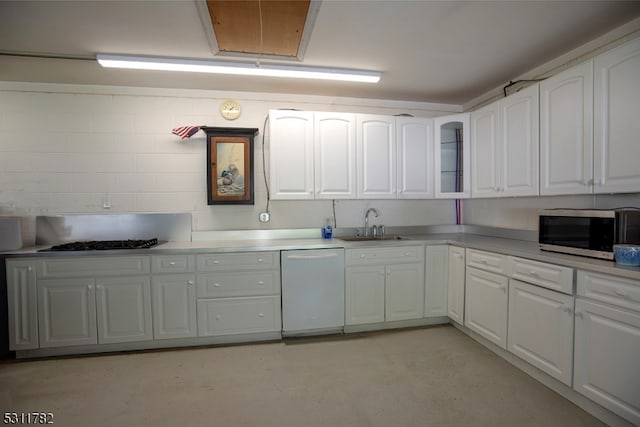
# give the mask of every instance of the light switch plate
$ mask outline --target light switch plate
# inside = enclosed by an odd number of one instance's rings
[[[261,212],[259,215],[259,221],[265,223],[265,222],[269,222],[270,218],[270,214],[267,212]]]

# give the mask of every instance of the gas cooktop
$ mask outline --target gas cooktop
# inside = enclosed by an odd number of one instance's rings
[[[84,241],[73,242],[57,245],[40,251],[82,251],[105,250],[141,249],[154,247],[159,243],[157,238],[153,238],[151,239],[121,240]]]

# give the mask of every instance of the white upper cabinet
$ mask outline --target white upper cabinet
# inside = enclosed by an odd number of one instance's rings
[[[640,121],[637,114],[640,109],[640,39],[636,39],[594,58],[594,192],[599,193],[630,192],[640,191],[640,167],[638,163],[640,156],[640,145],[637,140],[640,133]]]
[[[313,166],[314,158],[313,131],[314,117],[313,112],[282,110],[270,110],[269,115],[269,123],[270,135],[269,139],[270,177],[270,195],[273,200],[314,199],[314,173]]]
[[[539,195],[539,85],[535,84],[502,100],[502,144],[500,156],[502,162],[500,194],[506,196],[526,196]]]
[[[540,83],[540,195],[583,194],[592,193],[593,186],[593,61],[588,61],[558,74]]]
[[[314,117],[314,147],[315,199],[356,199],[356,124],[355,115],[348,113],[331,113],[315,112]]]
[[[435,149],[434,160],[435,164],[434,171],[435,198],[468,198],[470,194],[470,147],[469,143],[470,115],[466,113],[434,118],[434,143]]]
[[[358,114],[356,139],[357,143],[357,161],[358,187],[357,196],[361,199],[396,199],[396,161],[395,118],[390,116]]]
[[[499,159],[500,131],[500,110],[499,103],[493,103],[471,113],[472,149],[471,161],[473,173],[472,186],[472,193],[473,197],[494,197],[498,195],[499,179],[498,171],[499,167],[497,163]]]
[[[277,200],[349,199],[429,199],[434,197],[434,126],[433,119],[363,114],[280,110],[271,110],[269,114],[269,144],[268,149],[271,198]]]
[[[395,117],[397,156],[397,199],[428,199],[433,198],[434,192],[434,164],[433,123],[432,119],[405,117]]]
[[[538,85],[534,85],[482,108],[471,115],[472,131],[471,145],[472,197],[530,196],[538,194],[538,180],[539,116],[538,107],[539,102]]]

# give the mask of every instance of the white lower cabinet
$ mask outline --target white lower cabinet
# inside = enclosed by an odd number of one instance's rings
[[[39,347],[38,330],[36,276],[36,260],[26,260],[8,259],[6,263],[8,310],[9,342],[9,349],[13,351],[20,350],[35,349]]]
[[[506,349],[507,331],[508,277],[471,267],[467,267],[465,283],[465,310],[464,325],[495,344]]]
[[[424,280],[423,264],[406,264],[404,265],[391,265],[376,267],[355,267],[347,269],[346,278],[346,324],[351,325],[423,318]]]
[[[426,247],[425,254],[425,289],[424,312],[424,317],[443,316],[447,316],[447,291],[448,269],[449,250],[447,245],[433,245]]]
[[[68,279],[37,280],[38,304],[39,339],[41,348],[97,344],[96,308],[95,297],[95,280],[91,278],[72,278]]]
[[[152,340],[151,298],[149,277],[134,277],[46,279],[38,281],[38,311],[40,347],[56,347]]]
[[[385,301],[385,321],[393,321],[423,318],[424,284],[424,263],[417,263],[415,264],[406,264],[390,265],[386,266]]]
[[[145,341],[153,339],[150,280],[149,276],[133,276],[131,277],[124,277],[102,278],[96,279],[96,302],[97,312],[98,342],[102,344],[137,341]]]
[[[280,302],[280,296],[264,296],[262,297],[251,297],[208,299],[198,300],[198,335],[203,336],[254,333],[275,331],[281,329]]]
[[[572,384],[573,361],[573,315],[574,297],[519,281],[511,278],[509,282],[508,327],[508,350],[536,367],[569,386]]]
[[[385,270],[384,266],[355,266],[346,268],[345,323],[349,325],[385,322]]]
[[[282,328],[280,288],[280,252],[248,252],[246,253],[236,253],[197,255],[196,260],[197,336],[213,336],[271,332],[279,332]]]
[[[162,339],[195,337],[197,334],[196,301],[195,274],[176,274],[168,275],[153,276],[152,281],[153,316],[154,339]]]
[[[577,274],[577,295],[575,313],[574,388],[578,392],[636,425],[640,425],[640,371],[638,363],[640,357],[640,281],[579,270]]]
[[[151,264],[152,276],[151,283],[152,291],[153,325],[153,338],[157,340],[162,339],[188,338],[197,336],[196,293],[195,255],[170,254],[166,255],[151,255]]]
[[[46,258],[38,263],[37,280],[39,345],[43,348],[145,341],[152,339],[151,295],[149,274],[150,270],[149,256],[118,256],[116,257],[70,257]]]
[[[345,285],[346,290],[345,301],[345,325],[354,325],[387,322],[422,318],[424,313],[424,246],[412,246],[411,247],[348,249],[345,252],[347,267]]]
[[[125,344],[124,348],[154,348],[153,340],[193,339],[189,341],[176,341],[176,345],[204,342],[197,337],[238,335],[238,340],[244,340],[241,335],[269,332],[263,336],[272,339],[281,332],[280,273],[280,255],[278,251],[185,255],[180,254],[109,256],[62,256],[26,260],[14,259],[7,260],[10,351],[36,350],[31,356],[38,356],[37,349],[43,349],[42,355],[67,354],[74,351],[68,347],[78,347],[78,352],[100,351],[100,345],[111,344],[107,349],[118,349],[113,344]],[[225,341],[236,341],[235,337],[227,337]],[[421,293],[416,299],[424,300]],[[166,342],[157,346],[168,346]]]
[[[575,334],[574,389],[587,397],[630,421],[636,425],[640,425],[640,370],[638,366],[640,358],[640,314],[615,307],[578,298],[576,302]]]
[[[449,246],[448,263],[447,296],[447,314],[450,319],[461,325],[464,323],[464,309],[465,287],[465,249],[461,247]]]

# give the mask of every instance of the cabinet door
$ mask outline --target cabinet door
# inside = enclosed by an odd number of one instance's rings
[[[384,266],[364,266],[362,267],[350,267],[346,269],[346,278],[345,287],[346,291],[345,300],[345,324],[350,325],[385,322],[385,271]]]
[[[268,146],[270,163],[269,169],[271,189],[270,195],[273,200],[296,199],[314,199],[313,146],[313,112],[275,110],[269,110],[269,142]]]
[[[389,116],[369,115],[358,114],[357,119],[357,131],[356,138],[357,144],[358,198],[367,199],[392,199],[396,197],[396,156],[395,123],[394,117]]]
[[[640,39],[636,39],[594,58],[594,184],[596,193],[637,192],[640,187],[640,168],[637,163],[640,156],[640,145],[637,140],[640,133],[640,121],[637,114],[640,109]]]
[[[427,119],[404,117],[396,117],[397,167],[397,199],[423,199],[434,198],[434,169],[433,119]]]
[[[583,194],[592,193],[593,161],[593,61],[587,61],[582,64],[560,73],[540,83],[540,195]]]
[[[6,260],[8,311],[9,335],[9,349],[13,351],[38,348],[37,299],[36,284],[36,270],[35,261],[29,260],[10,260]]]
[[[628,420],[633,424],[640,425],[640,370],[637,365],[640,358],[640,314],[577,298],[575,314],[574,389],[585,396]]]
[[[472,197],[494,197],[498,195],[499,184],[499,166],[497,162],[499,159],[498,151],[501,144],[500,139],[501,135],[500,128],[501,123],[499,102],[495,102],[471,113],[471,130],[472,134],[471,143],[471,170],[472,174],[471,185],[472,185],[471,192]]]
[[[539,85],[535,84],[501,100],[501,117],[502,121],[501,132],[500,157],[499,164],[501,173],[498,191],[501,196],[531,196],[538,195],[539,189]]]
[[[426,246],[426,252],[425,275],[425,289],[424,312],[424,317],[439,316],[447,316],[447,290],[449,250],[447,245],[439,245],[435,246]]]
[[[434,125],[435,135],[434,139],[435,153],[434,157],[435,165],[435,198],[470,198],[471,175],[470,170],[470,115],[466,113],[449,116],[438,117],[434,119]]]
[[[386,270],[385,297],[385,321],[393,321],[422,318],[424,314],[424,263],[418,264],[409,264],[387,265]]]
[[[133,276],[135,277],[109,278],[102,278],[96,279],[96,298],[97,310],[98,342],[102,344],[123,342],[151,340],[153,338],[152,325],[150,279],[146,276]]]
[[[476,269],[468,266],[466,270],[465,293],[465,326],[481,335],[490,341],[501,347],[506,349],[507,329],[508,277]]]
[[[569,386],[572,386],[573,358],[573,313],[574,297],[510,279],[509,283],[508,328],[508,350],[538,368]]]
[[[38,319],[40,347],[44,348],[93,344],[97,344],[96,311],[94,279],[73,278],[71,279],[60,279],[38,280],[37,284],[38,300]]]
[[[196,299],[195,276],[191,274],[183,274],[179,275],[168,275],[156,276],[152,278],[153,320],[153,333],[154,339],[159,339],[193,337],[197,335],[196,312]]]
[[[448,282],[447,305],[447,314],[450,319],[460,324],[463,324],[464,314],[465,280],[465,249],[461,247],[449,246]]]
[[[356,123],[354,114],[344,113],[325,113],[315,112],[314,117],[314,151],[315,199],[356,199]]]

